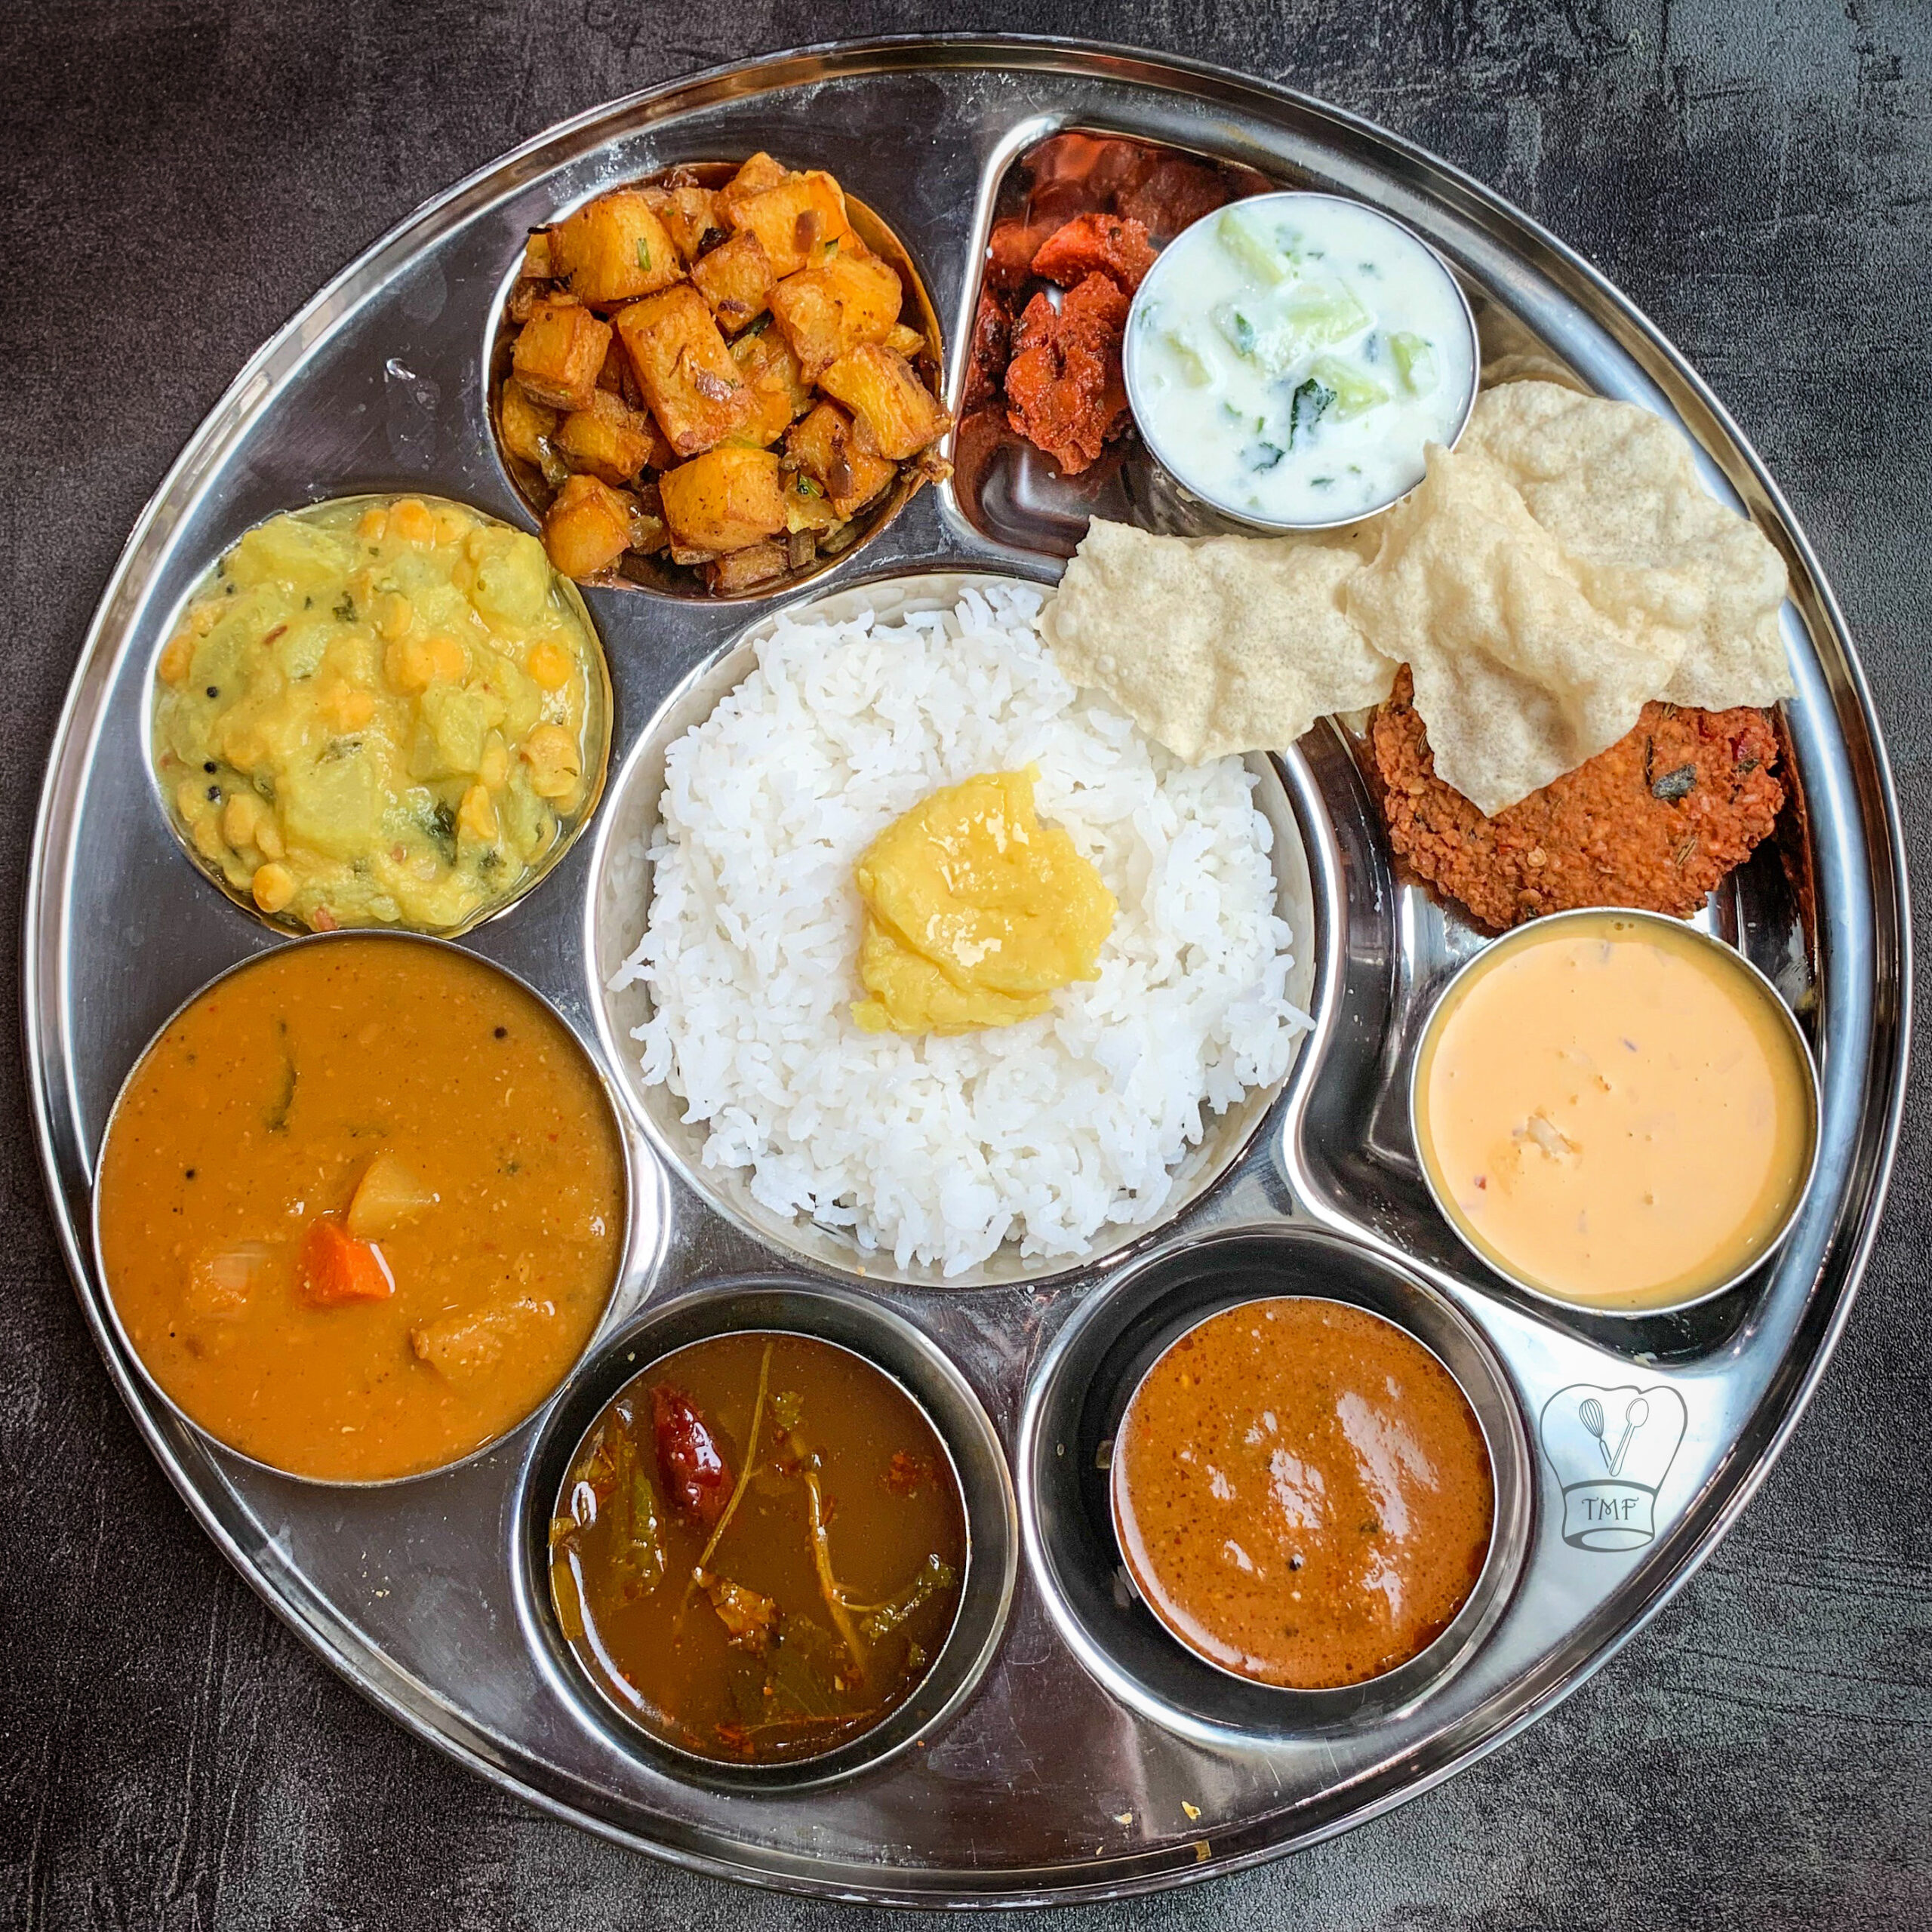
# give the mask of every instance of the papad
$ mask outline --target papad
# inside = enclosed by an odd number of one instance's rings
[[[1396,666],[1373,648],[1343,612],[1340,593],[1363,562],[1346,532],[1333,540],[1168,537],[1096,518],[1038,623],[1062,671],[1073,683],[1101,690],[1147,734],[1191,764],[1251,750],[1285,749],[1325,714],[1374,706],[1389,695]]]
[[[1501,470],[1478,452],[1431,447],[1424,483],[1389,515],[1378,558],[1349,580],[1343,595],[1346,612],[1384,656],[1411,667],[1417,709],[1427,721],[1438,773],[1487,815],[1498,812],[1615,743],[1633,727],[1644,704],[1675,670],[1677,652],[1651,648],[1597,610],[1578,583],[1562,549],[1536,521]]]
[[[1480,398],[1460,448],[1481,451],[1503,469],[1537,522],[1566,552],[1586,596],[1606,615],[1652,633],[1650,648],[1677,651],[1677,668],[1670,685],[1653,695],[1669,703],[1709,709],[1772,704],[1794,694],[1778,620],[1788,588],[1783,560],[1755,525],[1712,497],[1702,485],[1689,441],[1663,419],[1633,405],[1580,395],[1551,383],[1526,380],[1488,391]]]

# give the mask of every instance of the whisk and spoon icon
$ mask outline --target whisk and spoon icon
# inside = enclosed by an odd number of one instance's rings
[[[1649,1404],[1642,1396],[1634,1397],[1626,1410],[1622,1434],[1614,1452],[1607,1441],[1606,1417],[1601,1402],[1595,1397],[1586,1397],[1579,1405],[1579,1417],[1585,1428],[1596,1440],[1608,1475],[1614,1478],[1620,1475],[1633,1435],[1649,1420]]]

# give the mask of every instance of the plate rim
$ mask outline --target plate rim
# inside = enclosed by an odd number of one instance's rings
[[[28,1109],[57,1236],[82,1313],[124,1403],[197,1522],[282,1621],[334,1670],[406,1729],[539,1809],[689,1869],[806,1894],[932,1906],[947,1894],[980,1903],[1072,1903],[1164,1888],[1255,1865],[1347,1830],[1420,1794],[1518,1734],[1614,1656],[1694,1574],[1734,1524],[1786,1447],[1834,1355],[1878,1238],[1907,1097],[1914,988],[1910,884],[1894,780],[1871,691],[1841,608],[1803,528],[1750,441],[1675,346],[1603,274],[1540,223],[1455,165],[1365,117],[1272,81],[1159,50],[1035,35],[899,35],[811,45],[709,66],[588,107],[491,159],[419,205],[355,256],[254,350],[186,440],[140,512],[103,586],[69,677],[51,742],[28,851],[19,956]],[[70,1069],[48,1061],[49,984],[63,987],[72,934],[63,915],[70,875],[50,878],[63,805],[80,795],[75,752],[97,741],[106,715],[102,691],[118,661],[100,649],[149,540],[170,538],[165,509],[200,469],[211,470],[255,413],[246,403],[268,364],[293,340],[316,348],[351,312],[336,306],[435,218],[494,182],[505,194],[546,151],[626,112],[703,106],[708,91],[773,94],[817,79],[995,66],[1034,74],[1106,77],[1188,98],[1214,93],[1324,122],[1416,168],[1432,192],[1453,188],[1477,218],[1500,224],[1512,254],[1533,242],[1548,259],[1531,265],[1588,291],[1592,316],[1641,367],[1659,358],[1709,420],[1726,454],[1704,451],[1743,494],[1729,456],[1773,512],[1837,646],[1845,691],[1833,701],[1837,730],[1848,699],[1866,734],[1852,775],[1879,810],[1866,842],[1878,953],[1871,964],[1874,1049],[1867,1057],[1857,1146],[1862,1155],[1877,1137],[1832,1306],[1763,1450],[1749,1466],[1727,1474],[1730,1494],[1673,1569],[1580,1666],[1525,1701],[1512,1718],[1436,1767],[1302,1831],[1188,1867],[1136,1870],[1173,1852],[1124,1853],[1106,1863],[973,1873],[924,1867],[937,1884],[853,1885],[748,1866],[628,1830],[551,1795],[493,1754],[489,1734],[425,1687],[423,1709],[358,1672],[353,1654],[375,1647],[319,1599],[298,1604],[271,1586],[193,1482],[142,1403],[88,1291],[69,1189],[91,1192],[93,1159],[61,1131],[78,1123]],[[454,1730],[432,1721],[430,1707],[455,1721]]]

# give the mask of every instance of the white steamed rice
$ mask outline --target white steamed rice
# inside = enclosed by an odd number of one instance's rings
[[[849,1231],[860,1247],[958,1274],[1012,1239],[1027,1257],[1075,1256],[1109,1223],[1143,1223],[1158,1215],[1173,1190],[1172,1168],[1202,1136],[1204,1118],[1283,1075],[1306,1020],[1286,998],[1291,933],[1276,914],[1270,830],[1238,759],[1185,768],[1094,694],[1075,694],[1032,629],[1038,594],[999,586],[895,623],[779,621],[749,677],[668,751],[660,823],[645,853],[654,874],[647,931],[611,984],[645,983],[655,1011],[638,1029],[644,1077],[684,1100],[685,1120],[707,1124],[704,1164],[749,1171],[749,1191],[768,1211]],[[1069,986],[1039,1019],[949,1038],[866,1034],[851,1020],[861,914],[851,868],[880,829],[940,786],[1034,761],[1039,815],[1066,828],[1120,902],[1097,980]]]

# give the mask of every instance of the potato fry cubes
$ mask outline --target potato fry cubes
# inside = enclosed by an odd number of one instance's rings
[[[496,396],[498,432],[518,482],[545,511],[544,542],[558,568],[580,580],[628,572],[675,589],[679,572],[694,572],[718,595],[762,587],[844,550],[860,534],[853,520],[946,471],[931,447],[951,425],[937,394],[937,354],[909,301],[906,269],[866,245],[894,246],[875,225],[859,232],[839,182],[821,169],[795,170],[761,152],[721,180],[721,171],[688,168],[602,195],[531,238],[505,318],[514,337]]]

